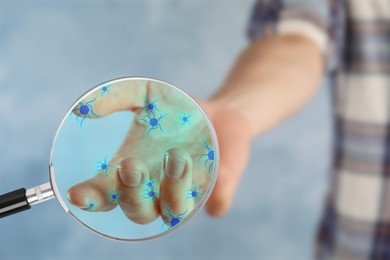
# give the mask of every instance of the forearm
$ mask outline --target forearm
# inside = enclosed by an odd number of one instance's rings
[[[254,42],[241,54],[222,87],[212,98],[215,103],[235,112],[247,120],[251,128],[252,136],[262,133],[276,125],[302,107],[313,95],[321,79],[323,71],[323,56],[320,49],[316,44],[305,38],[297,35],[275,35]]]

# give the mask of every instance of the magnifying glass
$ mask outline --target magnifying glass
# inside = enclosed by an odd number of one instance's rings
[[[64,209],[68,213],[87,228],[105,237],[126,241],[141,241],[163,236],[183,226],[199,212],[208,198],[215,184],[218,165],[218,142],[213,126],[204,111],[188,94],[168,83],[150,78],[120,78],[100,84],[86,93],[72,105],[65,115],[56,133],[51,150],[49,169],[50,182],[28,189],[23,188],[0,196],[0,218],[28,209],[33,205],[55,197]]]

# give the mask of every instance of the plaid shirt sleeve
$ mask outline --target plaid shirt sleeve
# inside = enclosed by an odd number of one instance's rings
[[[250,40],[255,40],[263,36],[276,33],[284,34],[285,33],[296,33],[304,35],[314,41],[321,49],[325,55],[328,69],[332,70],[337,67],[341,59],[344,43],[345,25],[345,5],[343,0],[257,0],[253,9],[248,28],[248,36]]]

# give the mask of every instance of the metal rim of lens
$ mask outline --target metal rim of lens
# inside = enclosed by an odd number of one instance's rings
[[[217,136],[214,128],[209,118],[203,109],[189,94],[175,86],[165,81],[147,77],[121,77],[98,84],[86,92],[79,98],[72,105],[67,111],[60,123],[53,140],[50,154],[49,171],[50,182],[55,196],[57,200],[65,211],[74,217],[78,222],[92,231],[102,236],[116,241],[133,242],[140,242],[160,238],[180,229],[191,221],[199,212],[203,208],[211,193],[215,185],[219,167],[219,146]],[[212,141],[216,156],[215,165],[208,186],[201,199],[201,202],[197,204],[183,221],[182,224],[172,229],[146,237],[140,238],[121,238],[112,236],[101,232],[89,226],[84,222],[82,221],[70,211],[62,198],[55,181],[55,170],[52,162],[56,141],[59,133],[65,121],[70,113],[72,113],[72,109],[82,100],[90,94],[94,92],[103,85],[108,83],[113,84],[124,81],[134,81],[137,80],[152,81],[164,84],[179,92],[191,100],[202,114],[203,118],[206,122]]]

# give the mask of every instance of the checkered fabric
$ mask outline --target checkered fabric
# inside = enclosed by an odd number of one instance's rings
[[[390,259],[390,49],[390,0],[268,0],[256,2],[249,28],[249,35],[252,40],[271,33],[300,33],[312,39],[323,51],[327,60],[326,76],[330,77],[332,85],[334,116],[334,153],[329,194],[326,199],[325,208],[319,231],[315,255],[315,259]]]

